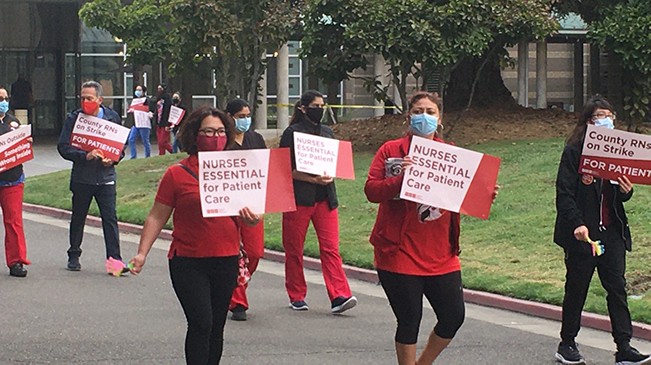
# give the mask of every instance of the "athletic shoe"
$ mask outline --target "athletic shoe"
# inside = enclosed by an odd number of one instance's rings
[[[69,257],[67,265],[67,269],[70,271],[80,271],[81,269],[80,260],[79,262],[79,257]]]
[[[300,301],[295,301],[290,303],[291,308],[294,310],[300,311],[309,310],[309,308],[306,302],[302,300]]]
[[[557,351],[555,355],[555,359],[559,362],[563,364],[567,364],[571,365],[576,364],[586,364],[585,360],[579,352],[578,347],[575,343],[569,344],[562,342],[560,342]]]
[[[331,311],[334,314],[339,314],[344,312],[356,306],[357,302],[357,298],[354,296],[352,296],[347,298],[343,297],[339,297],[335,298],[332,302],[332,306]]]
[[[14,263],[10,268],[10,276],[19,277],[26,277],[27,275],[27,271],[22,263]]]
[[[647,355],[640,354],[638,350],[634,348],[629,346],[629,347],[622,351],[618,351],[615,356],[616,358],[616,365],[632,365],[651,364],[651,356]]]
[[[236,305],[231,311],[232,313],[231,320],[238,321],[246,321],[247,319],[247,315],[246,310],[247,310],[244,306],[240,305]]]

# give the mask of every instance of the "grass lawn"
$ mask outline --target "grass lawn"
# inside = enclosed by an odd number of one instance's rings
[[[563,297],[564,270],[562,249],[551,242],[555,217],[554,186],[557,168],[563,146],[563,139],[494,142],[471,147],[475,150],[503,158],[498,182],[502,187],[498,198],[492,209],[490,220],[486,221],[466,216],[462,216],[461,255],[465,287],[521,298],[559,305]],[[373,268],[372,247],[367,241],[376,217],[377,204],[368,203],[362,191],[373,155],[368,153],[355,154],[356,181],[338,180],[337,187],[340,204],[340,217],[341,255],[346,263],[365,268]],[[635,321],[651,323],[651,275],[648,264],[651,260],[651,201],[650,187],[637,185],[634,197],[626,205],[632,231],[634,251],[628,255],[627,268],[631,313]],[[118,165],[118,217],[120,221],[142,224],[153,202],[159,180],[166,168],[186,156],[179,154],[123,162]],[[28,178],[25,191],[26,202],[71,210],[71,194],[68,189],[69,170]],[[267,248],[282,250],[280,214],[268,214],[265,219]],[[606,314],[605,292],[595,277],[584,310]],[[306,241],[305,253],[318,258],[318,247],[314,230],[310,228]],[[93,204],[90,214],[98,215],[97,207]]]

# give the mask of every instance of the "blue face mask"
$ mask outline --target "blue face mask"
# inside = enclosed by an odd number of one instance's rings
[[[2,114],[6,114],[8,112],[9,108],[9,102],[7,101],[3,101],[1,102],[0,103],[0,113]]]
[[[244,132],[248,131],[251,125],[251,117],[246,117],[248,118],[241,118],[235,119],[235,127],[238,132]]]
[[[142,95],[142,91],[138,90],[135,91],[135,96],[137,97],[141,97]]]
[[[436,132],[438,125],[438,118],[439,117],[424,113],[420,114],[411,115],[410,121],[410,125],[411,129],[416,135],[424,137],[429,136]]]
[[[597,119],[594,121],[594,125],[598,127],[605,127],[609,129],[614,129],[614,125],[613,121],[610,117],[606,117],[606,118]]]

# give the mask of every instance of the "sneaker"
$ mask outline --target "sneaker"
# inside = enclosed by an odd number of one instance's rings
[[[246,321],[247,319],[247,314],[246,312],[247,308],[246,308],[242,305],[236,305],[231,311],[232,313],[231,320],[238,321]]]
[[[19,277],[26,277],[27,275],[27,271],[22,263],[14,263],[9,269],[10,276]]]
[[[302,300],[298,301],[295,301],[290,303],[290,305],[293,310],[302,311],[309,310],[309,308],[306,302]]]
[[[628,365],[647,364],[651,364],[651,356],[647,355],[640,354],[638,350],[630,346],[624,350],[617,352],[615,356],[616,358],[616,365]]]
[[[555,355],[555,359],[559,362],[563,364],[586,364],[585,360],[579,352],[578,347],[575,343],[569,344],[562,342],[560,342],[557,351]]]
[[[69,257],[67,265],[67,269],[70,271],[80,271],[81,269],[80,260],[79,262],[79,257]]]
[[[343,297],[339,297],[335,298],[332,302],[332,306],[331,311],[334,314],[339,314],[344,312],[356,306],[357,302],[357,298],[354,296],[352,296],[347,298]]]

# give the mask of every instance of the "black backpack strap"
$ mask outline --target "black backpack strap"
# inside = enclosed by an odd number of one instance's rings
[[[196,179],[199,180],[198,177],[199,176],[195,173],[189,168],[181,163],[178,163],[179,167],[180,166]]]

